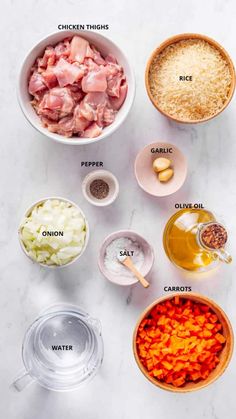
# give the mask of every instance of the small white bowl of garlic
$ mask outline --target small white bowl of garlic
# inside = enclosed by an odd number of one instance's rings
[[[135,176],[140,187],[149,194],[156,197],[164,197],[172,194],[178,191],[184,183],[187,175],[187,161],[183,153],[173,144],[161,142],[156,142],[147,145],[143,149],[139,151],[135,161]]]
[[[49,197],[40,200],[31,205],[26,211],[24,216],[20,224],[18,231],[19,242],[24,253],[28,257],[33,261],[44,267],[64,267],[70,265],[80,258],[86,249],[89,238],[89,225],[83,212],[74,202],[64,198],[58,197]]]

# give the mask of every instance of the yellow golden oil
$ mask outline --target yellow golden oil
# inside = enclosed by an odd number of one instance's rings
[[[163,236],[163,243],[166,254],[173,263],[179,267],[191,271],[205,271],[209,269],[209,265],[214,261],[213,254],[200,246],[198,238],[200,224],[215,221],[214,215],[209,211],[202,209],[183,209],[174,214],[169,220],[166,225]]]

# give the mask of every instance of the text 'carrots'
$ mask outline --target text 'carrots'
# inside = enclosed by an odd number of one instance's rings
[[[187,382],[206,379],[219,362],[218,356],[224,345],[225,339],[222,333],[222,326],[214,312],[206,305],[176,296],[176,297],[158,304],[154,307],[146,318],[142,320],[138,329],[136,342],[138,354],[141,362],[148,371],[149,375],[154,378],[177,387],[182,386]]]

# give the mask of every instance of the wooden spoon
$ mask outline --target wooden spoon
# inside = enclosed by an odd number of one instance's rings
[[[149,287],[150,284],[146,280],[136,268],[133,263],[131,258],[128,256],[122,256],[118,255],[117,257],[120,263],[121,263],[127,267],[136,277],[145,288]]]

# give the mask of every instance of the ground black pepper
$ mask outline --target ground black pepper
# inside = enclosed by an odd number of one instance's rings
[[[103,199],[107,197],[109,193],[109,185],[104,180],[100,179],[96,179],[92,181],[90,185],[90,193],[97,199]]]

